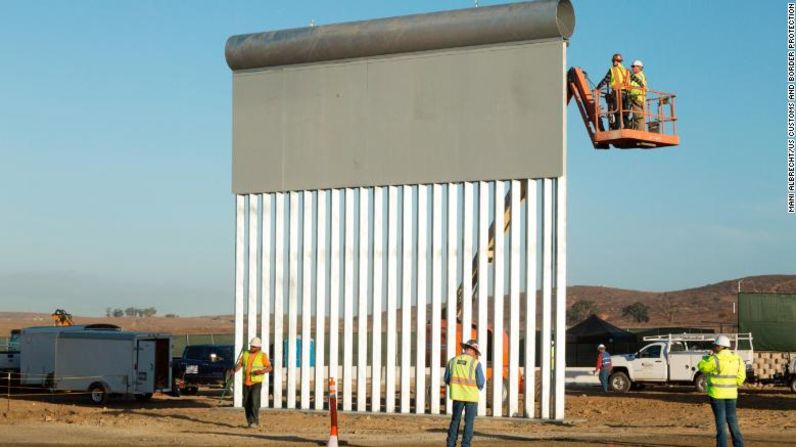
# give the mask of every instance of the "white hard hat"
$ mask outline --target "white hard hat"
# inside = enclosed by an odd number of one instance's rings
[[[599,344],[597,348],[598,349],[604,349],[607,347],[603,344]]]
[[[259,337],[255,337],[251,339],[250,344],[251,347],[261,347],[261,340]]]
[[[637,60],[634,60],[631,66],[638,66],[643,68],[643,62],[641,60],[635,59]]]
[[[727,348],[731,348],[731,344],[730,341],[728,337],[724,335],[719,335],[716,339],[714,343],[715,346],[719,346]]]
[[[461,344],[462,348],[464,349],[469,348],[475,350],[478,355],[481,355],[479,345],[475,339],[471,339]]]

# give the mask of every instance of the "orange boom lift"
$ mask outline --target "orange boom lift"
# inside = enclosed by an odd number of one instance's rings
[[[611,92],[607,86],[602,89],[591,89],[586,73],[580,67],[572,67],[567,73],[567,104],[574,98],[590,138],[595,149],[608,149],[612,146],[621,149],[652,149],[679,145],[679,137],[676,132],[675,95],[645,88],[646,98],[643,111],[644,119],[643,129],[634,129],[626,120],[631,111],[625,108],[621,99],[623,91],[629,90],[629,87],[624,87]],[[617,129],[606,130],[608,116],[616,116],[620,121]],[[611,95],[616,95],[612,103],[616,105],[611,110],[604,99]]]

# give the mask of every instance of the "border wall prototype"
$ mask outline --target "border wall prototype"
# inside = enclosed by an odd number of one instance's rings
[[[574,30],[574,10],[567,0],[544,0],[531,2],[235,36],[227,40],[226,59],[233,72],[232,189],[236,197],[235,343],[238,353],[252,336],[261,336],[275,367],[263,386],[263,407],[324,410],[327,378],[336,376],[344,410],[368,412],[439,414],[452,408],[441,379],[447,359],[456,354],[461,339],[478,338],[489,382],[481,394],[480,415],[563,419],[566,276],[566,40]],[[235,381],[234,405],[241,406],[241,375]]]

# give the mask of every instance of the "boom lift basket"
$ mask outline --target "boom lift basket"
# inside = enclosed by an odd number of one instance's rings
[[[595,149],[607,149],[611,146],[623,149],[651,149],[679,145],[679,137],[676,132],[675,95],[644,88],[646,99],[643,103],[641,126],[635,127],[636,117],[628,99],[630,88],[621,88],[611,91],[607,86],[602,89],[591,89],[585,72],[577,66],[568,71],[568,93],[567,102],[574,98]]]

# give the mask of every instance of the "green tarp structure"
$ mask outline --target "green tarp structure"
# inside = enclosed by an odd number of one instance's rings
[[[738,317],[739,333],[752,332],[754,349],[760,351],[791,352],[796,350],[796,294],[750,293],[740,293],[738,298],[739,308]]]

